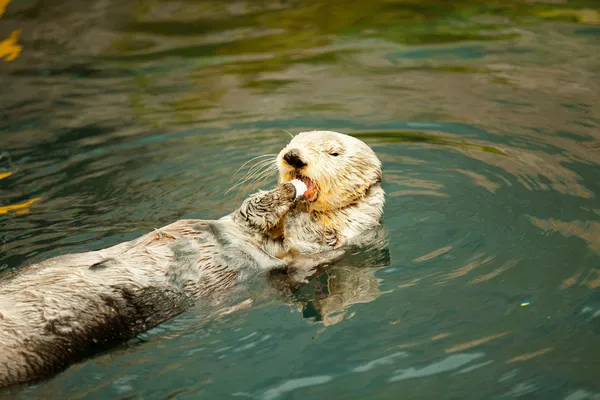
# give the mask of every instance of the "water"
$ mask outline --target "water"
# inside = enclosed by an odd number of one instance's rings
[[[230,314],[199,307],[159,327],[140,340],[78,364],[49,381],[17,391],[18,398],[102,399],[233,398],[276,399],[325,398],[600,399],[600,102],[600,7],[596,1],[466,1],[255,1],[197,1],[97,2],[12,0],[1,20],[0,39],[19,29],[17,56],[0,61],[1,200],[1,274],[55,255],[101,248],[135,237],[181,218],[219,218],[240,203],[235,194],[224,196],[238,167],[255,155],[278,152],[290,138],[283,130],[332,129],[356,135],[373,147],[384,163],[384,187],[388,194],[384,221],[390,237],[389,260],[377,255],[357,255],[316,275],[295,293],[281,293],[269,282],[249,286],[243,298],[253,302]]]

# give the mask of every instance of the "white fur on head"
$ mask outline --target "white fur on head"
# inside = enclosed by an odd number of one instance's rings
[[[326,211],[340,209],[352,204],[364,197],[369,188],[381,180],[381,163],[371,148],[359,139],[340,133],[329,131],[312,131],[299,133],[290,142],[279,154],[277,160],[280,182],[288,182],[296,178],[299,173],[309,178],[318,186],[319,195],[316,201],[310,204],[311,210]],[[285,154],[292,149],[297,150],[301,159],[306,165],[301,168],[296,169],[284,161]]]

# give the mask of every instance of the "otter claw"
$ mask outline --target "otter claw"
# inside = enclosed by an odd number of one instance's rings
[[[304,194],[307,190],[308,189],[305,183],[300,180],[296,179],[293,180],[289,182],[293,184],[293,187],[294,185],[296,191],[296,195],[294,201],[298,201],[304,197]]]

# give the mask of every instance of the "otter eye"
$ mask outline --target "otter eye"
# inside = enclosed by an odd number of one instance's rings
[[[336,157],[340,154],[336,152],[332,152],[334,153],[330,153],[331,156]]]

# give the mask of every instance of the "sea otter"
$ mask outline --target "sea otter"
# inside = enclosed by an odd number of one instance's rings
[[[54,374],[76,361],[129,339],[181,313],[202,298],[227,291],[252,276],[279,268],[309,268],[343,255],[345,245],[368,242],[369,233],[380,225],[384,202],[384,193],[381,187],[381,164],[373,151],[359,139],[336,132],[316,131],[299,133],[277,157],[279,180],[277,187],[268,191],[260,191],[248,197],[236,211],[218,220],[181,220],[138,238],[103,250],[60,256],[22,269],[19,273],[0,281],[0,387],[33,381]],[[296,193],[301,186],[304,193]]]

